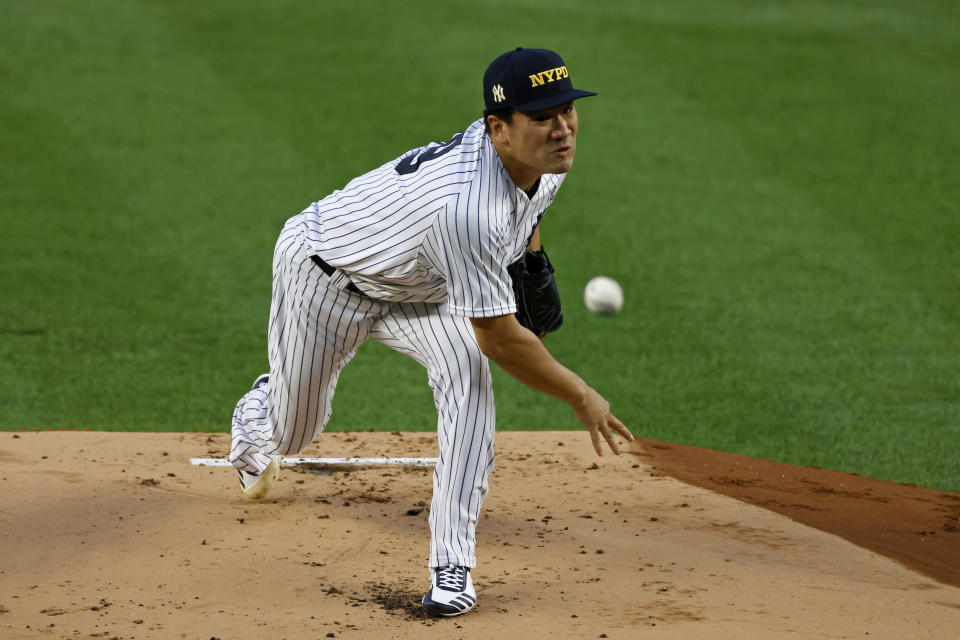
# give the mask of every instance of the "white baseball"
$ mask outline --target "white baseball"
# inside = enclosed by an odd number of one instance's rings
[[[622,289],[618,282],[611,278],[604,276],[596,276],[587,283],[584,292],[584,301],[586,306],[591,312],[602,315],[613,315],[621,310],[624,299]]]

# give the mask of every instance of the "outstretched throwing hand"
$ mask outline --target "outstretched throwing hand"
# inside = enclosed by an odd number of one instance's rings
[[[613,436],[614,431],[618,432],[629,441],[633,441],[634,437],[623,423],[610,412],[609,403],[593,389],[589,389],[586,396],[580,406],[574,409],[577,417],[589,432],[595,450],[598,456],[603,456],[603,439],[607,442],[614,454],[619,455],[620,451]]]

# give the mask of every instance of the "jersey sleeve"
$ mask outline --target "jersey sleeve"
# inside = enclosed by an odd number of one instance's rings
[[[439,236],[444,248],[442,257],[447,275],[448,308],[451,314],[466,317],[492,317],[515,313],[516,308],[511,279],[507,271],[508,261],[510,257],[505,225],[501,224],[495,211],[488,211],[481,207],[465,206],[461,196],[448,204],[440,225]]]

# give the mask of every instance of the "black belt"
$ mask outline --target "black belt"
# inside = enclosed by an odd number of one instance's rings
[[[333,266],[330,265],[317,255],[311,255],[311,259],[328,277],[332,278],[336,270]],[[361,295],[365,295],[357,286],[350,281],[345,288],[347,290]]]

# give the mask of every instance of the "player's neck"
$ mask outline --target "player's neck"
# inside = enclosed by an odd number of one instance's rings
[[[529,199],[533,199],[535,196],[540,184],[540,177],[538,177],[530,188],[523,190]]]
[[[528,196],[532,198],[531,194],[535,192],[542,174],[538,172],[525,172],[521,170],[511,170],[511,167],[505,162],[503,163],[512,180],[519,189],[525,192]]]

